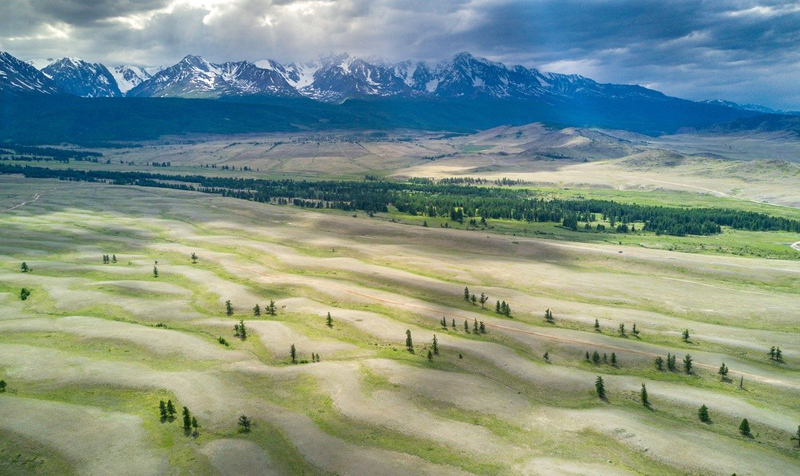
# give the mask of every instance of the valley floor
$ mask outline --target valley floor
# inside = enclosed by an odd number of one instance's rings
[[[800,466],[798,443],[800,376],[800,263],[796,261],[673,252],[627,244],[561,241],[394,223],[362,214],[322,213],[181,191],[0,176],[0,378],[8,383],[0,398],[0,474],[649,474],[795,474]],[[677,354],[677,370],[656,370],[654,358]],[[158,417],[160,400],[171,400],[179,410],[175,419]],[[200,427],[187,433],[181,428],[183,406],[195,416]],[[489,296],[485,307],[463,300],[464,289]],[[495,313],[496,301],[509,303],[511,317]],[[604,379],[607,400],[597,398],[596,377]],[[768,350],[780,347],[784,361],[769,360]],[[243,414],[253,422],[248,433],[236,423]],[[709,407],[709,423],[697,419],[701,404]],[[746,417],[753,434],[741,435],[738,425]],[[236,338],[233,327],[243,323],[247,339]],[[692,373],[682,371],[687,353],[693,359]],[[645,385],[651,406],[641,404],[641,386]],[[731,370],[725,377],[716,373],[723,363]],[[552,310],[554,323],[544,321],[545,310]],[[265,313],[273,299],[277,315]],[[597,350],[600,363],[585,359]],[[405,347],[408,330],[414,351]],[[21,301],[22,287],[31,293]]]

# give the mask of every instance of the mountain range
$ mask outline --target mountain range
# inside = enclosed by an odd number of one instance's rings
[[[213,63],[192,54],[169,67],[107,66],[74,58],[23,61],[0,51],[0,139],[24,143],[96,143],[152,139],[168,135],[196,133],[207,134],[344,129],[360,130],[417,129],[466,132],[495,127],[540,122],[553,125],[622,129],[652,135],[699,129],[732,130],[788,130],[800,136],[800,116],[780,115],[766,108],[723,101],[689,101],[636,85],[603,84],[582,76],[542,72],[521,66],[508,66],[464,53],[435,64],[416,61],[393,63],[358,58],[345,54],[328,54],[308,62],[283,64],[272,60]]]
[[[109,68],[99,63],[91,63],[75,58],[36,60],[25,63],[5,53],[0,54],[0,91],[39,92],[50,94],[66,93],[82,97],[149,97],[226,98],[259,95],[286,97],[304,97],[327,102],[339,102],[352,98],[382,97],[460,99],[477,98],[531,100],[552,104],[568,100],[599,98],[629,99],[662,102],[673,99],[657,91],[634,85],[601,84],[583,76],[541,72],[537,69],[520,66],[508,66],[464,53],[457,54],[452,59],[434,64],[416,61],[393,63],[363,60],[344,53],[323,55],[313,61],[283,65],[273,60],[212,63],[198,56],[190,55],[170,67],[144,68],[128,65]],[[774,113],[772,109],[753,105],[739,105],[730,101],[713,100],[700,103],[762,113]],[[27,66],[37,66],[40,74]]]

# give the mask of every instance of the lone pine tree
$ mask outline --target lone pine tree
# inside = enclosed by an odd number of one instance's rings
[[[291,361],[294,365],[295,364],[297,363],[296,354],[296,348],[294,344],[291,344],[290,349],[290,353]]]
[[[432,346],[433,352],[435,355],[439,355],[438,342],[438,340],[435,334],[433,336]]]
[[[159,412],[160,418],[162,422],[166,420],[168,416],[166,404],[163,400],[160,400],[159,405]]]
[[[684,342],[689,342],[690,336],[689,330],[687,329],[685,329],[682,333],[682,338]]]
[[[465,287],[464,289],[463,298],[465,301],[469,301],[470,299],[470,293],[468,287]]]
[[[333,326],[333,320],[331,315],[329,311],[327,314],[326,321],[326,323],[327,327],[332,328]]]
[[[409,331],[408,329],[406,332],[406,342],[405,340],[406,347],[409,352],[413,352],[413,342],[410,329]],[[466,326],[467,328],[467,332],[468,330],[468,326]],[[466,320],[465,323],[466,325]]]
[[[169,418],[174,418],[176,413],[176,409],[174,405],[171,401],[172,400],[168,400],[167,403],[167,411]]]
[[[704,404],[699,408],[698,413],[698,417],[700,421],[706,423],[710,422],[710,418],[708,410],[708,407]]]
[[[663,371],[663,366],[664,362],[663,358],[659,356],[660,357],[656,357],[654,362],[657,369],[657,370],[662,371]]]
[[[241,427],[241,431],[246,433],[250,431],[251,423],[250,418],[244,415],[240,415],[238,422],[238,425]]]
[[[645,407],[649,407],[650,405],[647,391],[646,387],[644,383],[642,383],[640,394],[641,401],[642,403]]]
[[[21,267],[21,272],[26,273],[29,271],[29,268],[26,262],[22,262]]]
[[[159,276],[158,270],[156,266],[154,266],[153,269],[153,274],[154,278],[158,278]]]
[[[749,423],[747,419],[745,417],[740,424],[739,429],[740,433],[745,436],[749,436],[751,435],[751,431]]]
[[[601,331],[599,321],[597,318],[595,321],[594,327],[595,331],[599,332]]]
[[[683,360],[685,373],[687,374],[691,374],[692,372],[692,359],[691,355],[687,354]]]
[[[253,309],[253,315],[257,317],[261,315],[261,309],[259,305],[257,304],[256,304]]]
[[[191,415],[189,410],[185,405],[183,408],[183,426],[184,430],[188,430],[187,431],[191,429]]]
[[[606,398],[606,394],[603,380],[601,376],[598,376],[595,383],[596,389],[597,394],[599,398],[605,400]]]
[[[229,316],[233,315],[234,311],[234,309],[232,305],[230,300],[226,300],[225,304],[226,310],[226,314]]]

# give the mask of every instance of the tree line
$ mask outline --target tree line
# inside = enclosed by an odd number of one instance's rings
[[[29,166],[0,165],[0,174],[22,174],[27,177],[96,182],[189,190],[266,203],[291,204],[304,207],[341,209],[346,211],[387,212],[392,205],[403,213],[419,216],[442,217],[461,222],[471,217],[484,223],[488,219],[501,219],[534,222],[555,222],[576,230],[578,222],[594,223],[598,216],[611,223],[612,228],[626,232],[630,223],[644,223],[643,231],[673,235],[706,235],[720,233],[723,226],[750,231],[779,231],[800,232],[800,221],[755,212],[715,208],[682,208],[622,203],[609,200],[587,199],[561,199],[547,198],[534,189],[508,189],[444,183],[369,181],[299,181],[288,179],[276,180],[248,178],[158,174],[142,172],[60,170]]]

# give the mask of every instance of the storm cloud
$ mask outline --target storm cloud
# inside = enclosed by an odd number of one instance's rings
[[[547,71],[581,74],[602,82],[641,84],[676,96],[692,99],[718,98],[800,111],[800,4],[788,1],[704,0],[457,0],[453,1],[385,0],[5,0],[0,5],[0,49],[23,59],[75,56],[112,65],[121,64],[155,65],[172,64],[187,54],[198,54],[212,61],[273,59],[283,62],[310,59],[325,51],[345,51],[357,56],[398,60],[411,59],[442,60],[462,51],[509,64],[519,64]]]

